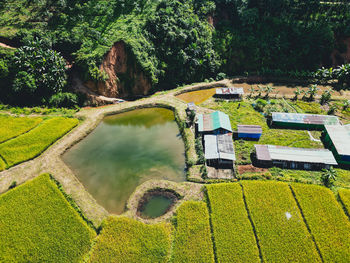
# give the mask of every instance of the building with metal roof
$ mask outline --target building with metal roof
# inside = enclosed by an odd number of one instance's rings
[[[305,114],[296,113],[292,113],[272,112],[272,124],[278,126],[286,128],[309,129],[323,129],[325,125],[340,125],[338,117],[334,116],[327,115]]]
[[[328,169],[332,166],[336,166],[337,162],[334,157],[331,151],[324,149],[316,149],[300,148],[290,147],[271,145],[254,145],[255,147],[257,163],[266,166],[277,166],[286,169],[316,170],[324,169]]]
[[[218,166],[228,168],[233,168],[233,163],[236,161],[234,147],[232,138],[232,134],[226,133],[227,134],[211,135],[204,135],[204,146],[205,158],[209,166]]]
[[[196,106],[194,102],[190,102],[186,104],[188,105],[187,106],[186,111],[194,111],[195,113],[196,109]]]
[[[262,127],[258,125],[239,125],[238,124],[237,129],[238,138],[246,139],[250,139],[259,140],[262,134]]]
[[[244,90],[243,88],[233,87],[228,87],[224,88],[216,88],[216,92],[214,96],[214,97],[228,99],[242,99],[242,98],[244,94]]]
[[[333,153],[338,163],[350,165],[350,125],[326,125],[325,128],[325,134],[324,141],[327,146]]]
[[[197,127],[197,132],[203,134],[220,134],[232,132],[232,129],[230,121],[228,115],[220,111],[218,111],[208,114],[198,114],[197,117],[197,122],[196,129]]]

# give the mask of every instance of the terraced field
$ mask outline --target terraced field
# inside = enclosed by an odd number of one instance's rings
[[[0,156],[0,171],[11,167],[22,162],[35,158],[48,148],[51,145],[77,125],[79,121],[77,119],[58,117],[51,118],[46,120],[36,117],[22,117],[0,116],[1,125],[0,130]]]

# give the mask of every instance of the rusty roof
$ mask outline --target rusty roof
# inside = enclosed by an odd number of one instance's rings
[[[238,134],[239,133],[243,133],[258,134],[262,134],[262,127],[258,125],[237,125]]]

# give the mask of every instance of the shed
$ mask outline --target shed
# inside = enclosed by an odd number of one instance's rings
[[[237,128],[238,138],[248,139],[252,139],[259,140],[262,134],[262,127],[258,125],[238,125]]]
[[[323,129],[325,125],[340,125],[339,119],[335,116],[326,115],[306,114],[294,113],[290,113],[272,112],[272,123],[273,125],[285,128],[308,129]]]
[[[194,111],[195,113],[196,109],[196,106],[194,102],[191,102],[187,104],[187,108],[186,111]]]
[[[335,125],[337,126],[331,125],[326,125],[325,128],[325,134],[324,141],[327,146],[333,153],[338,163],[350,165],[350,125]]]
[[[331,151],[324,149],[316,149],[300,148],[290,147],[271,145],[254,145],[256,152],[256,157],[258,164],[266,166],[277,166],[286,169],[314,170],[328,169],[332,166],[336,166],[337,162],[334,157]]]
[[[212,135],[204,135],[204,149],[206,161],[209,166],[218,166],[221,168],[228,168],[233,169],[233,163],[236,161],[234,147],[231,133],[226,134]]]
[[[220,111],[218,111],[208,114],[198,114],[197,118],[197,122],[196,129],[197,127],[197,132],[203,134],[217,134],[232,133],[232,129],[230,121],[228,115]]]
[[[228,99],[234,99],[238,100],[242,99],[242,98],[244,94],[244,90],[243,88],[233,87],[229,87],[225,88],[216,88],[216,90],[215,97],[219,98]]]

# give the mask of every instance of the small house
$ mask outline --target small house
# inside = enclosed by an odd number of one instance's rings
[[[257,164],[260,165],[269,167],[274,166],[280,167],[284,169],[316,170],[328,169],[332,166],[336,166],[337,162],[334,157],[331,151],[324,149],[316,149],[300,148],[280,146],[270,145],[254,145],[255,147]]]
[[[262,134],[262,127],[258,125],[238,125],[237,128],[237,134],[238,138],[247,139],[259,140]]]
[[[232,129],[229,117],[228,115],[220,111],[216,111],[209,114],[198,114],[197,117],[196,128],[196,132],[203,135],[206,134],[219,134],[232,133]]]
[[[292,113],[272,112],[272,125],[279,127],[290,129],[304,129],[311,130],[309,129],[323,130],[325,125],[339,125],[340,123],[338,117],[334,116],[326,115],[306,114]]]
[[[233,166],[236,159],[235,154],[233,142],[231,133],[224,134],[214,135],[209,134],[204,136],[204,149],[206,162],[208,166],[214,166],[220,168],[226,168],[233,169]]]
[[[238,100],[242,100],[244,93],[244,89],[242,88],[232,87],[228,87],[226,88],[216,88],[216,92],[214,96],[214,97],[218,98],[227,99]]]
[[[343,164],[350,165],[350,125],[339,125],[335,126],[330,125],[326,125],[325,128],[325,134],[324,141],[327,146],[333,153],[338,163]]]

